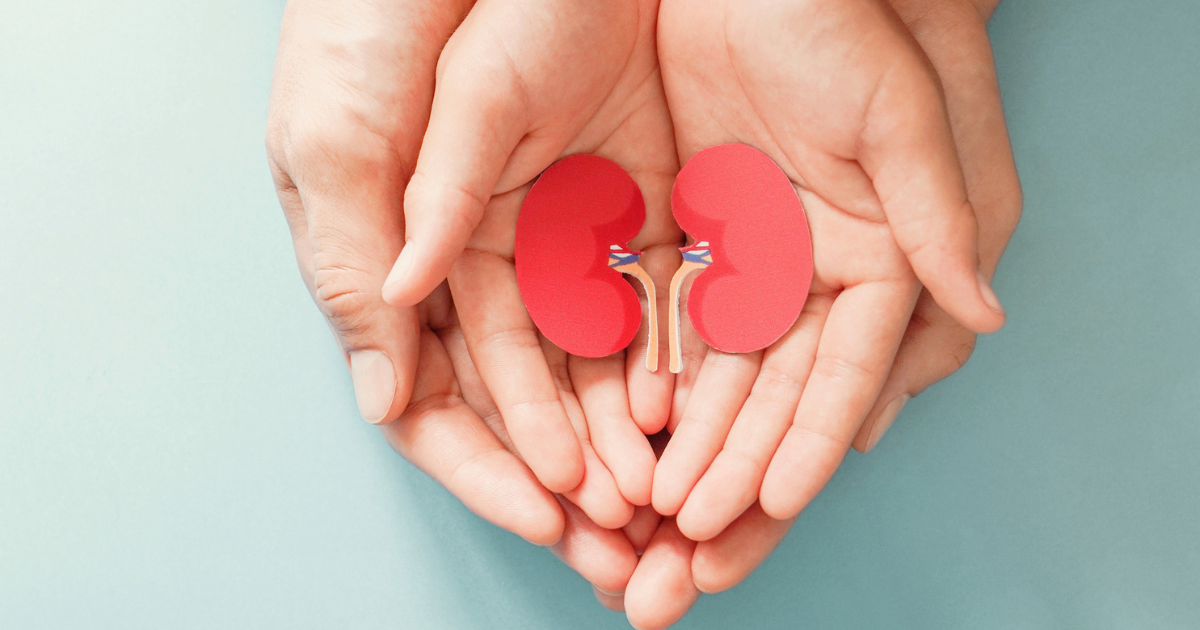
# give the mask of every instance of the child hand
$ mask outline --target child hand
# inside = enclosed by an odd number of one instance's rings
[[[765,150],[791,178],[807,211],[814,243],[814,279],[810,298],[792,331],[760,355],[728,355],[709,349],[687,363],[677,385],[675,433],[656,470],[653,497],[656,510],[677,516],[682,532],[698,541],[712,538],[759,498],[765,513],[780,520],[794,517],[830,478],[881,393],[923,282],[940,305],[970,328],[990,331],[1002,323],[1004,314],[988,305],[987,290],[977,279],[975,204],[1013,204],[1001,194],[1016,187],[983,22],[977,13],[953,48],[936,56],[940,79],[890,7],[871,0],[813,0],[779,7],[712,0],[697,4],[669,0],[663,4],[660,44],[665,83],[682,158],[711,145],[741,141]],[[993,268],[1014,221],[1006,218],[993,224],[1001,234],[987,239],[987,271]],[[972,120],[970,109],[946,114],[938,84],[961,94],[951,101],[984,109]],[[969,152],[973,181],[964,181],[959,152]]]
[[[385,299],[396,305],[412,304],[447,275],[468,348],[517,450],[549,490],[566,493],[579,485],[616,485],[627,503],[648,503],[654,456],[639,427],[663,426],[668,413],[673,380],[668,371],[646,372],[637,353],[646,336],[638,336],[627,363],[622,355],[595,360],[567,357],[544,345],[521,300],[512,259],[516,213],[533,180],[557,159],[571,153],[595,153],[614,160],[632,174],[647,202],[646,224],[631,246],[644,251],[643,262],[661,281],[677,265],[679,235],[669,211],[669,188],[678,165],[655,55],[655,2],[641,0],[597,3],[589,0],[484,0],[476,5],[448,43],[439,62],[438,81],[429,124],[411,182],[405,193],[406,243],[384,289]],[[595,521],[611,525],[619,509],[615,504],[602,513],[596,503],[584,508]]]

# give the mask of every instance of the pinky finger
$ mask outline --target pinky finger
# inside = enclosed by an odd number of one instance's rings
[[[422,363],[415,383],[413,401],[397,421],[382,427],[385,437],[399,454],[443,485],[479,516],[538,545],[551,545],[560,539],[564,526],[563,513],[555,499],[537,480],[529,469],[505,447],[479,416],[457,396],[450,360],[438,338],[427,328],[421,333],[420,348]]]

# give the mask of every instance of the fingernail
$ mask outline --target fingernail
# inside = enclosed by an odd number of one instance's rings
[[[360,413],[365,420],[373,424],[378,424],[385,420],[392,404],[395,392],[395,374],[393,365],[387,354],[377,350],[363,350],[350,353],[350,365],[356,400]]]
[[[868,452],[873,449],[890,427],[905,405],[912,397],[907,394],[902,394],[894,399],[885,407],[872,428],[869,435],[865,451]]]
[[[1003,307],[982,271],[977,271],[977,278],[980,292],[983,299],[990,309],[999,314],[1005,314]]]

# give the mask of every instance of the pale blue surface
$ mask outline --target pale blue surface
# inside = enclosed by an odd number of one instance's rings
[[[482,522],[390,450],[355,414],[350,383],[326,328],[301,285],[265,167],[261,136],[281,3],[226,2],[8,2],[0,28],[0,628],[621,628],[624,617],[600,609],[584,582],[550,555]],[[1200,366],[1200,4],[1192,0],[1007,0],[992,26],[1016,154],[1026,191],[1026,213],[996,284],[1012,315],[1006,330],[982,342],[969,367],[914,402],[871,457],[853,456],[771,559],[742,586],[698,603],[681,628],[1200,628]]]

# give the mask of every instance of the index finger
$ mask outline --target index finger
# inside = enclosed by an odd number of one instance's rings
[[[495,254],[468,248],[452,267],[449,279],[463,333],[473,361],[497,406],[514,445],[546,488],[558,493],[570,491],[581,482],[584,472],[583,454],[578,438],[558,394],[558,389],[550,372],[535,328],[521,299],[512,263]]]

